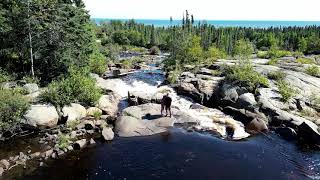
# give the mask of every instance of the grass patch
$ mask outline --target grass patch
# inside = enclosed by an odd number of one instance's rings
[[[320,68],[318,66],[314,65],[311,65],[313,66],[308,66],[310,67],[306,68],[305,73],[312,76],[316,77],[320,77]]]
[[[267,63],[267,65],[274,65],[278,64],[279,59],[277,58],[276,58],[269,60]]]
[[[284,80],[287,75],[287,74],[279,70],[280,71],[276,71],[268,73],[267,77],[268,75],[268,79],[269,78],[276,81]]]
[[[103,113],[99,111],[95,111],[93,114],[93,116],[95,120],[99,120],[102,114]]]
[[[278,89],[280,94],[281,94],[282,98],[281,99],[283,102],[287,102],[297,94],[297,92],[294,88],[290,86],[290,84],[285,81],[281,80],[277,82]]]
[[[72,129],[73,130],[77,129],[76,128],[76,126],[77,126],[82,122],[79,120],[73,120],[75,121],[71,121],[67,122],[67,127]]]
[[[257,57],[263,59],[268,59],[269,58],[268,53],[268,51],[259,51],[258,50]]]
[[[173,70],[175,71],[171,71],[169,72],[167,80],[171,83],[176,83],[178,80],[179,75],[180,77],[181,71],[177,70]]]
[[[301,64],[315,64],[315,61],[313,59],[307,58],[298,58],[296,61]]]

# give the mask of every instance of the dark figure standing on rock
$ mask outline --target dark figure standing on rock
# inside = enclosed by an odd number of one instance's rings
[[[163,111],[165,108],[166,112],[166,117],[168,114],[168,110],[170,114],[170,118],[172,116],[171,107],[172,100],[170,96],[169,98],[169,93],[165,94],[167,95],[164,95],[161,101],[161,115],[163,115]]]

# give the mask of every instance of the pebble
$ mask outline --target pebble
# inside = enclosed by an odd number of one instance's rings
[[[43,162],[40,162],[39,166],[41,167],[45,164]]]

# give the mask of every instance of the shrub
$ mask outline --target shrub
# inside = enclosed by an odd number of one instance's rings
[[[181,71],[177,70],[176,70],[172,71],[170,71],[167,79],[170,83],[176,83],[178,80],[179,75],[180,77]]]
[[[0,70],[0,83],[6,82],[14,80],[14,77],[10,75],[9,76],[9,72],[8,74],[7,72],[2,70],[1,68]]]
[[[125,59],[127,60],[124,60],[121,62],[124,68],[127,69],[131,69],[133,65],[132,61],[129,59]]]
[[[59,106],[61,107],[65,105],[69,105],[71,103],[79,103],[86,106],[94,105],[97,100],[101,97],[101,89],[96,87],[95,80],[91,78],[88,72],[71,70],[69,76],[59,81],[55,81],[49,84],[48,88],[45,92],[41,94],[42,101],[54,104],[55,106]]]
[[[227,57],[227,56],[226,52],[215,47],[210,47],[208,51],[206,53],[206,61],[209,63],[213,63],[215,61],[219,59],[223,59]]]
[[[298,63],[305,64],[315,64],[315,61],[313,59],[307,58],[299,58],[296,60]]]
[[[160,53],[160,49],[156,46],[152,46],[154,47],[151,47],[150,51],[150,55],[159,55]]]
[[[20,94],[12,90],[6,89],[0,89],[0,129],[1,131],[6,130],[10,130],[15,129],[17,125],[19,125],[20,121],[25,113],[29,108],[29,104],[25,98]]]
[[[107,64],[106,57],[102,54],[99,52],[95,52],[90,55],[90,60],[89,64],[90,68],[90,71],[97,74],[103,74],[107,69]]]
[[[241,86],[246,87],[247,87],[249,91],[254,92],[257,88],[257,87],[261,86],[265,87],[269,87],[269,83],[268,79],[264,76],[255,71],[251,65],[249,64],[245,65],[237,65],[226,68],[224,68],[224,74],[226,75],[226,79],[229,81],[235,82],[240,84]]]
[[[313,66],[308,66],[310,67],[306,68],[305,73],[311,75],[311,76],[320,77],[320,68],[318,66],[314,65],[311,65]]]
[[[25,76],[24,75],[23,80],[27,83],[32,83],[39,84],[40,83],[40,79],[36,77],[33,77],[29,75]]]
[[[284,81],[278,81],[277,85],[278,87],[279,93],[280,93],[282,97],[281,99],[283,102],[287,102],[298,93],[297,92],[294,88],[293,89],[290,85],[290,84]]]
[[[276,71],[268,73],[268,78],[272,79],[277,81],[284,80],[284,78],[285,78],[287,74],[281,71]]]
[[[67,149],[68,147],[71,143],[71,138],[67,135],[61,133],[59,134],[58,135],[56,147],[62,150]]]
[[[279,50],[275,48],[271,48],[268,52],[268,57],[272,59],[279,58],[287,56],[291,56],[293,54],[289,51],[283,50]]]

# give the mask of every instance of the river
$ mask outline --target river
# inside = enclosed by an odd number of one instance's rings
[[[41,167],[31,173],[23,174],[22,179],[78,179],[95,179],[100,180],[104,179],[135,180],[148,179],[146,180],[160,179],[213,180],[256,179],[262,180],[281,179],[320,179],[320,152],[308,149],[304,145],[300,145],[295,142],[286,141],[281,138],[272,131],[266,134],[256,135],[240,141],[228,141],[210,133],[189,131],[179,127],[174,127],[168,132],[152,136],[127,138],[116,137],[113,141],[108,143],[97,140],[97,145],[91,148],[87,148],[81,151],[73,152],[61,159],[48,161],[44,167]],[[130,75],[121,79],[116,79],[110,80],[122,89],[123,91],[119,93],[125,96],[128,90],[139,90],[150,91],[155,90],[157,86],[164,78],[160,71],[145,71]],[[180,102],[188,102],[190,101],[181,97]],[[126,106],[124,102],[121,106]]]

